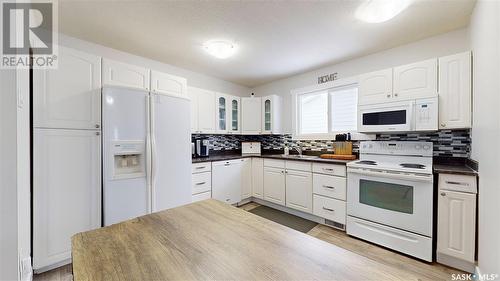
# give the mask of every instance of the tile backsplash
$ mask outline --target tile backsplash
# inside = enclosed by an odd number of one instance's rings
[[[240,144],[243,141],[258,141],[262,143],[262,149],[269,150],[282,150],[286,144],[290,147],[300,145],[305,151],[332,151],[333,140],[306,140],[294,141],[290,134],[280,135],[203,135],[193,134],[191,138],[208,137],[211,150],[218,151],[238,150],[242,148]],[[468,158],[470,154],[471,139],[469,130],[443,130],[436,132],[415,132],[403,134],[378,134],[376,140],[403,141],[429,141],[434,143],[434,156],[442,156]],[[353,141],[353,152],[358,152],[359,146],[359,141]]]

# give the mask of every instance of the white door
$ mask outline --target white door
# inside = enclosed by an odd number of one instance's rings
[[[471,61],[471,52],[467,52],[440,58],[439,59],[439,129],[471,128],[471,114],[472,110],[471,105],[472,96],[471,79],[472,74]]]
[[[286,205],[285,198],[286,194],[285,193],[285,173],[284,169],[278,168],[264,167],[264,200],[281,205]]]
[[[198,96],[196,92],[196,90],[194,90],[190,87],[188,87],[187,92],[188,97],[191,99],[191,104],[190,108],[191,116],[191,124],[190,122],[191,133],[196,134],[196,133],[200,133],[199,129],[198,118],[198,107],[199,105],[198,100]]]
[[[382,70],[369,73],[363,74],[359,76],[359,92],[358,103],[361,105],[379,103],[387,102],[392,99],[393,81],[393,75],[392,68]]]
[[[264,184],[263,173],[263,159],[261,158],[252,158],[252,196],[258,198],[263,199]]]
[[[216,98],[215,102],[216,108],[216,133],[221,133],[223,134],[228,133],[229,129],[229,121],[228,123],[229,115],[229,96],[224,94],[218,93],[216,93]]]
[[[252,97],[250,98],[241,98],[242,108],[242,134],[261,134],[261,106],[262,108],[261,102],[261,98]]]
[[[101,227],[101,137],[98,131],[89,130],[35,129],[34,133],[33,176],[33,267],[38,269],[70,260],[71,256],[71,237],[77,233]]]
[[[191,202],[191,170],[192,165],[191,152],[190,113],[190,103],[187,97],[165,95],[161,94],[151,94],[151,163],[151,181],[152,211],[155,212],[187,204]]]
[[[312,173],[308,172],[291,170],[286,170],[286,206],[295,209],[308,213],[312,213],[312,202],[313,198],[312,193],[313,186],[312,185]]]
[[[396,67],[394,69],[394,75],[393,80],[394,84],[393,93],[393,98],[396,100],[405,100],[421,98],[433,97],[437,96],[437,59],[432,59],[424,61]]]
[[[262,124],[261,126],[263,135],[264,134],[271,134],[273,130],[273,113],[274,101],[271,96],[267,96],[269,97],[263,97],[262,100],[262,107],[261,111],[263,115],[262,118]]]
[[[34,127],[53,128],[84,129],[95,129],[101,127],[101,58],[96,56],[64,47],[59,46],[58,69],[33,70],[33,108],[34,118],[33,123]]]
[[[185,96],[187,93],[187,80],[184,78],[164,73],[152,70],[151,73],[151,91],[157,93],[172,95]]]
[[[232,160],[226,161],[212,162],[212,198],[216,199],[223,202],[230,204],[238,203],[241,199],[241,169],[242,165],[240,160]]]
[[[252,195],[252,159],[250,158],[245,158],[240,160],[241,162],[241,200],[246,199],[251,197]]]
[[[197,88],[191,88],[190,86],[191,91],[197,96],[198,100],[198,129],[199,133],[204,133],[208,134],[215,133],[216,129],[215,123],[216,119],[216,109],[214,101],[216,99],[214,92],[201,89]]]
[[[107,59],[104,58],[102,67],[103,71],[103,84],[107,86],[119,86],[144,90],[150,90],[150,70],[145,68],[128,64]]]
[[[233,134],[240,134],[241,132],[241,99],[238,97],[230,96],[228,101],[229,106],[228,133]]]
[[[474,263],[475,232],[476,202],[476,194],[450,191],[440,189],[438,199],[438,228],[437,251],[444,254]]]

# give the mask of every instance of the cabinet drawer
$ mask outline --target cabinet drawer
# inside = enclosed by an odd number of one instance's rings
[[[303,171],[310,172],[312,171],[312,167],[311,163],[300,161],[288,161],[288,159],[285,163],[286,169]]]
[[[206,162],[202,163],[196,163],[192,164],[192,173],[198,173],[207,172],[211,171],[211,162]]]
[[[207,192],[201,193],[194,195],[192,195],[192,202],[202,201],[203,200],[210,199],[211,197],[211,192],[209,191]]]
[[[463,192],[472,193],[477,193],[476,177],[474,176],[463,175],[447,174],[439,174],[439,190],[447,190]]]
[[[192,174],[192,194],[196,194],[208,191],[211,191],[211,172],[206,172],[202,173]]]
[[[337,176],[346,177],[346,167],[345,165],[337,164],[329,164],[317,163],[313,163],[313,172],[315,173],[319,173],[324,174]]]
[[[345,225],[346,215],[346,202],[339,200],[326,197],[318,195],[313,195],[313,211],[314,215],[334,221]]]
[[[341,200],[346,200],[346,178],[334,176],[319,174],[313,174],[313,193]]]
[[[264,159],[264,166],[267,167],[284,168],[285,168],[285,160],[269,159]]]

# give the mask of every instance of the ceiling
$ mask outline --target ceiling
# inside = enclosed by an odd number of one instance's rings
[[[466,26],[475,3],[473,0],[419,0],[393,19],[385,23],[373,24],[361,22],[354,18],[354,13],[362,0],[303,1],[95,1],[59,0],[59,29],[62,33],[113,48],[206,74],[249,87],[253,87],[272,81],[404,44]],[[207,55],[202,48],[202,43],[212,39],[227,39],[236,42],[240,48],[232,58],[221,60]]]

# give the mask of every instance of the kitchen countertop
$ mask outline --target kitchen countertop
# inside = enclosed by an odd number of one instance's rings
[[[304,280],[418,280],[417,276],[404,270],[391,267],[329,243],[245,211],[215,200],[210,199],[147,215],[102,228],[77,234],[72,237],[72,268],[75,281],[150,280]]]
[[[299,161],[303,161],[324,163],[337,164],[345,164],[354,160],[343,160],[327,159],[323,159],[318,156],[311,156],[306,154],[304,158],[300,158],[295,155],[284,156],[283,154],[252,154],[248,155],[234,154],[223,154],[219,155],[212,155],[207,157],[197,158],[192,158],[192,163],[197,163],[217,161],[221,161],[238,159],[252,157],[256,157],[272,159],[288,160]]]
[[[433,167],[434,172],[437,173],[457,174],[468,175],[477,176],[478,174],[479,173],[466,165],[456,165],[438,164],[434,164]]]

